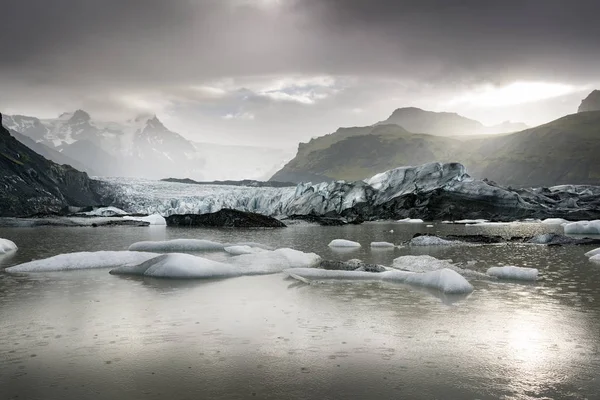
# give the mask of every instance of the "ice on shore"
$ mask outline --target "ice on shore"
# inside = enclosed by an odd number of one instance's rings
[[[348,240],[342,239],[335,239],[330,242],[328,246],[331,247],[339,247],[354,248],[361,247],[360,243]]]
[[[392,243],[388,242],[371,242],[370,247],[375,248],[393,248],[396,246]]]
[[[0,255],[3,254],[13,251],[17,250],[17,247],[15,243],[10,240],[6,239],[0,238]]]
[[[449,269],[443,269],[421,273],[402,271],[389,271],[378,273],[355,271],[325,270],[308,268],[295,268],[286,271],[290,276],[294,275],[305,280],[347,280],[380,281],[402,283],[436,289],[444,293],[469,293],[473,291],[473,286],[462,276],[456,272]]]
[[[158,214],[154,214],[144,217],[138,217],[124,216],[123,219],[138,221],[147,222],[151,224],[149,225],[166,225],[166,221],[165,218]]]
[[[594,256],[596,255],[600,255],[600,248],[596,248],[596,249],[589,251],[585,253],[585,256],[589,258]]]
[[[504,266],[500,267],[492,267],[487,270],[487,274],[494,277],[501,279],[518,280],[533,281],[537,279],[538,275],[538,270],[534,268],[530,268],[511,266]]]
[[[154,253],[150,253],[129,251],[99,251],[97,252],[81,252],[62,254],[44,259],[32,261],[7,268],[6,272],[36,272],[59,271],[85,269],[104,268],[109,268],[132,264],[138,264],[158,256]]]
[[[452,241],[443,239],[436,236],[423,235],[412,238],[409,243],[412,246],[445,246],[461,244],[461,242],[457,241]]]
[[[395,221],[397,222],[404,223],[421,223],[425,222],[421,219],[417,219],[406,218],[399,220]]]
[[[138,275],[159,278],[182,279],[203,279],[232,277],[246,275],[256,275],[277,273],[290,268],[308,268],[314,266],[320,261],[320,257],[313,253],[305,253],[292,249],[284,248],[271,251],[264,251],[260,253],[246,254],[231,258],[229,262],[219,262],[188,254],[172,253],[159,256],[136,265],[131,265],[113,269],[109,273],[119,275]]]
[[[583,221],[568,223],[564,226],[564,234],[593,234],[595,235],[600,234],[600,220],[595,220],[591,221]]]
[[[569,223],[570,221],[560,218],[548,218],[541,221],[542,224],[553,225],[561,225]]]
[[[128,247],[130,251],[142,251],[166,253],[167,252],[191,252],[214,251],[222,251],[225,246],[221,243],[200,239],[173,239],[175,240],[161,241],[144,241],[135,243]]]

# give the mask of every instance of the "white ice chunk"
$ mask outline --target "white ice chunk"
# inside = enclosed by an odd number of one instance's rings
[[[392,243],[388,242],[371,242],[370,246],[376,248],[392,248],[396,246]]]
[[[137,221],[148,222],[152,225],[166,225],[166,221],[165,218],[158,214],[154,214],[144,217],[137,217],[125,216],[122,218],[129,220],[133,220]]]
[[[541,221],[542,224],[555,225],[560,225],[569,223],[570,221],[560,218],[548,218]]]
[[[161,241],[143,241],[132,244],[129,248],[130,251],[170,252],[190,252],[213,251],[221,251],[224,249],[224,245],[220,243],[207,240],[197,239],[173,239],[175,240]]]
[[[7,239],[4,239],[0,238],[0,254],[4,254],[18,249],[15,243]]]
[[[118,208],[110,206],[111,207],[102,207],[88,212],[82,213],[89,216],[96,216],[105,217],[118,216],[125,215],[128,213]]]
[[[585,253],[585,256],[589,258],[594,256],[596,255],[600,255],[600,248],[596,248],[598,249],[595,249]]]
[[[445,246],[461,244],[461,242],[457,241],[452,241],[443,239],[436,236],[422,235],[423,236],[418,236],[411,239],[409,243],[412,246]]]
[[[348,240],[342,239],[335,239],[330,242],[328,246],[331,247],[361,247],[360,243]]]
[[[591,221],[582,221],[569,223],[564,226],[564,230],[565,234],[600,234],[600,220],[595,220]]]
[[[248,246],[246,245],[239,245],[235,246],[229,246],[224,248],[225,251],[230,254],[233,255],[252,254],[260,252],[262,252],[267,251],[261,248]]]
[[[288,274],[297,276],[307,280],[357,280],[382,281],[403,283],[436,289],[444,293],[469,293],[473,291],[472,285],[462,276],[456,272],[449,269],[442,269],[423,273],[419,273],[403,271],[388,271],[380,273],[376,273],[357,271],[324,270],[309,268],[295,268],[286,271]]]
[[[480,224],[489,222],[488,220],[484,219],[465,219],[461,220],[455,221],[455,223],[460,224]]]
[[[185,279],[197,279],[220,278],[248,275],[255,275],[276,273],[291,268],[302,268],[314,266],[320,261],[320,257],[313,253],[305,253],[291,249],[284,248],[273,251],[264,251],[260,253],[241,255],[233,258],[227,263],[214,261],[193,255],[174,253],[163,255],[137,265],[121,267],[111,270],[111,274],[138,275],[162,278]]]
[[[471,277],[484,278],[488,275],[473,270],[461,268],[453,264],[451,260],[441,260],[428,255],[420,255],[416,256],[412,255],[398,257],[393,260],[392,268],[412,272],[420,272],[418,273],[435,271],[443,269],[450,269],[464,276]]]
[[[600,264],[600,254],[596,254],[598,255],[595,255],[589,258],[589,260],[593,262],[598,263]]]
[[[532,281],[536,280],[538,275],[538,270],[534,268],[530,268],[511,266],[505,266],[501,267],[492,267],[487,270],[488,275],[496,277],[500,279],[521,280]]]
[[[62,254],[41,260],[37,260],[17,265],[6,269],[7,272],[37,272],[56,271],[101,268],[108,268],[132,264],[138,264],[158,256],[157,254],[131,251],[99,251],[97,252],[82,252]]]
[[[406,223],[421,223],[425,222],[421,219],[416,219],[407,218],[399,220],[395,221],[397,222]]]

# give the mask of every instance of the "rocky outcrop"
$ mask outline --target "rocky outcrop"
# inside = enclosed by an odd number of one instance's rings
[[[345,262],[334,260],[322,260],[317,268],[328,270],[354,271],[358,271],[378,273],[386,271],[386,268],[383,266],[375,264],[371,264],[365,263],[357,259],[353,259]]]
[[[579,113],[583,112],[594,111],[600,111],[600,90],[594,90],[583,100],[582,100],[581,104],[578,109]]]
[[[59,165],[41,156],[14,138],[4,127],[0,127],[0,216],[22,216],[40,213],[54,213],[69,205],[82,206],[98,204],[98,197],[91,187],[92,183],[87,174],[79,171],[68,165]]]
[[[229,209],[223,209],[214,213],[202,214],[198,214],[172,215],[166,218],[167,226],[192,227],[227,227],[256,228],[258,227],[273,228],[287,227],[282,222],[272,217],[259,214]]]

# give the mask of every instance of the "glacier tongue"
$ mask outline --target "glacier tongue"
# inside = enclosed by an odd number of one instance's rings
[[[517,219],[581,214],[590,215],[600,214],[600,210],[592,207],[588,209],[574,209],[536,192],[522,189],[518,191],[501,187],[493,183],[471,178],[463,165],[456,163],[430,163],[414,167],[403,167],[384,172],[364,181],[348,182],[343,181],[327,182],[316,184],[302,183],[293,188],[200,185],[126,178],[103,178],[98,189],[107,201],[131,213],[159,214],[165,216],[176,214],[200,214],[216,212],[224,208],[228,208],[274,216],[306,215],[339,216],[349,219],[384,219],[419,218],[427,220],[476,218]]]

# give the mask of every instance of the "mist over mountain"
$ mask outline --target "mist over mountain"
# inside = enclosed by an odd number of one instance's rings
[[[43,145],[47,154],[53,153],[48,157],[58,162],[76,164],[82,171],[105,176],[125,176],[157,179],[171,176],[207,180],[230,179],[266,179],[282,166],[284,162],[292,158],[293,154],[284,150],[250,146],[220,145],[209,143],[195,143],[170,130],[154,115],[143,114],[122,123],[93,120],[89,113],[82,110],[78,110],[72,113],[64,113],[53,119],[40,119],[35,117],[19,115],[4,115],[2,119],[3,125],[33,142],[40,150]]]

